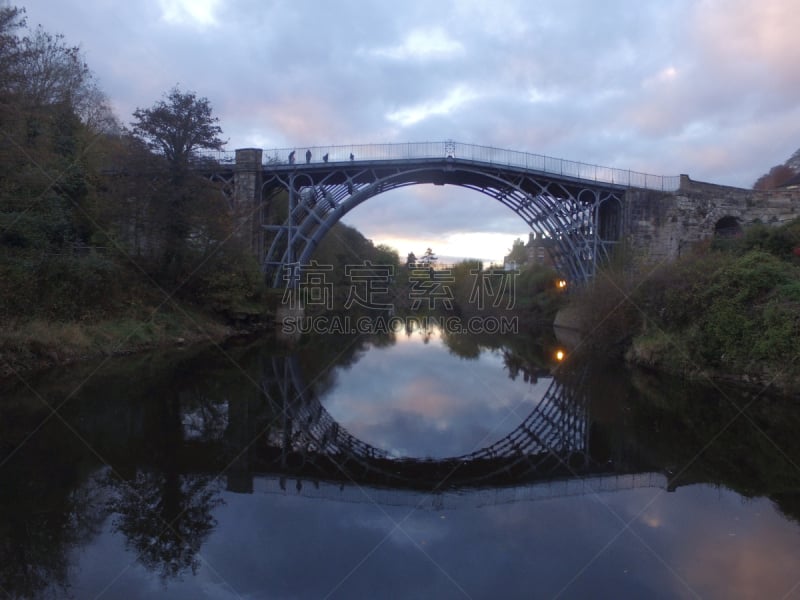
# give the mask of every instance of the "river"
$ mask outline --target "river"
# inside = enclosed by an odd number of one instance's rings
[[[375,336],[319,336],[288,345],[273,338],[116,359],[53,371],[1,389],[0,425],[0,597],[37,598],[792,598],[800,595],[800,405],[754,391],[688,383],[606,365],[556,358],[557,342],[550,336],[501,338],[445,334],[434,328]]]

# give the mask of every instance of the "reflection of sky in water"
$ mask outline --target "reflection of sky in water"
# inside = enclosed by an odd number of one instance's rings
[[[320,399],[333,418],[362,441],[389,451],[395,456],[442,457],[462,455],[485,447],[503,437],[518,426],[538,403],[550,382],[549,378],[535,384],[525,383],[520,376],[512,382],[498,352],[484,351],[477,359],[464,359],[450,352],[436,335],[426,344],[419,334],[407,337],[399,335],[397,345],[371,349],[355,364],[337,373],[337,385]]]
[[[800,527],[778,512],[767,498],[745,498],[727,489],[704,484],[680,486],[673,492],[653,486],[595,494],[563,495],[547,499],[514,501],[536,486],[452,491],[445,501],[412,491],[319,481],[313,473],[300,481],[288,476],[283,491],[276,478],[256,471],[252,494],[222,491],[234,471],[211,483],[225,502],[208,506],[215,528],[196,546],[198,571],[184,570],[179,578],[162,581],[139,560],[136,549],[114,525],[119,514],[106,515],[98,508],[74,514],[92,527],[74,542],[67,563],[70,589],[48,597],[101,598],[250,598],[633,598],[796,598],[800,588]],[[412,338],[387,349],[371,349],[353,368],[337,372],[339,386],[328,400],[335,401],[355,377],[365,377],[355,394],[362,403],[343,404],[359,418],[344,423],[353,431],[362,421],[367,441],[372,432],[404,415],[412,422],[403,439],[388,438],[388,447],[399,448],[440,429],[442,439],[455,446],[433,449],[450,454],[467,451],[479,442],[450,433],[465,422],[475,436],[500,438],[517,426],[548,382],[535,388],[507,379],[500,356],[486,352],[477,360],[464,360],[450,354],[434,339],[427,346]],[[91,497],[95,507],[105,506],[106,498],[96,484],[77,488],[72,498]],[[185,436],[187,424],[199,424],[202,405],[191,404],[190,418],[179,424]],[[167,501],[163,498],[136,503],[144,517]],[[218,431],[237,421],[212,418],[201,431]],[[158,528],[137,539],[155,545],[162,521],[144,518]],[[146,452],[137,467],[144,472],[160,469]],[[391,405],[395,397],[405,401],[398,410]],[[347,410],[332,413],[346,422]],[[35,563],[37,550],[23,556]],[[6,511],[7,520],[19,518],[13,511]],[[510,412],[520,401],[526,409]],[[166,467],[175,465],[167,455]]]
[[[561,593],[563,598],[789,598],[799,579],[800,531],[785,521],[765,498],[743,501],[738,494],[706,485],[688,486],[671,493],[650,488],[599,495],[441,511],[372,504],[369,488],[363,489],[363,503],[336,502],[335,486],[330,500],[297,497],[292,485],[284,495],[225,493],[225,504],[214,512],[219,525],[201,550],[202,561],[197,574],[163,584],[141,567],[119,537],[103,533],[87,547],[74,571],[74,597],[95,597],[107,586],[103,598],[412,598],[551,598]]]

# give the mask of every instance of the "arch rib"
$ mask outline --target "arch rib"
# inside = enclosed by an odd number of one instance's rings
[[[276,175],[269,183],[288,191],[288,213],[282,224],[265,224],[262,231],[271,238],[265,246],[264,267],[273,286],[281,287],[284,281],[283,267],[308,264],[321,240],[342,217],[366,200],[388,191],[419,184],[452,184],[479,192],[496,200],[516,213],[535,234],[554,239],[554,260],[557,268],[573,282],[585,282],[593,277],[599,260],[608,255],[608,247],[618,240],[601,238],[600,206],[611,198],[621,203],[618,191],[587,185],[568,184],[528,172],[522,173],[462,163],[449,159],[438,165],[423,164],[395,165],[391,167],[349,168],[330,169],[324,173],[306,172],[290,173],[287,178]],[[622,226],[617,222],[609,231],[619,234]],[[620,220],[622,211],[610,212],[604,216],[615,215]]]

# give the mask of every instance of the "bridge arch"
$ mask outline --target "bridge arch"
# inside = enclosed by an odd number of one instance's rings
[[[713,231],[714,237],[721,238],[731,238],[740,236],[742,233],[742,227],[738,218],[730,215],[726,215],[718,219],[714,225],[714,229]]]
[[[388,452],[363,441],[351,434],[327,412],[311,386],[306,384],[296,356],[274,357],[266,363],[262,379],[262,389],[284,420],[283,430],[273,432],[274,439],[267,439],[268,444],[280,447],[280,456],[276,457],[281,466],[301,472],[321,471],[338,473],[351,481],[378,483],[395,487],[438,489],[455,486],[472,487],[493,483],[546,479],[566,475],[574,476],[607,470],[609,465],[595,465],[590,456],[589,439],[590,420],[587,399],[582,389],[583,376],[571,385],[554,378],[538,404],[515,429],[497,441],[470,453],[449,458],[429,459],[390,456]]]
[[[332,227],[357,206],[382,193],[411,185],[455,185],[481,193],[499,202],[517,214],[537,236],[554,239],[554,264],[571,280],[580,282],[592,278],[598,262],[607,258],[610,248],[619,241],[622,229],[622,192],[617,189],[563,182],[529,173],[514,173],[507,170],[465,163],[448,157],[437,164],[398,165],[391,169],[374,168],[334,170],[322,176],[299,169],[286,175],[275,174],[264,186],[281,187],[289,192],[289,215],[281,226],[271,225],[273,234],[267,245],[265,265],[274,287],[280,287],[285,278],[282,269],[289,265],[304,265],[309,263],[316,248]]]

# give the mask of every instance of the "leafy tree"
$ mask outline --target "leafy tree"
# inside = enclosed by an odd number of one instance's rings
[[[412,252],[409,252],[407,256],[406,263],[406,265],[410,267],[410,266],[414,265],[417,261],[416,255]]]
[[[778,187],[796,175],[793,169],[786,165],[783,164],[772,167],[768,173],[760,177],[753,185],[753,189],[760,190],[766,190]]]
[[[77,47],[68,46],[61,35],[50,34],[40,27],[25,36],[24,9],[4,8],[0,10],[0,120],[4,135],[0,143],[0,244],[16,252],[71,252],[74,246],[86,246],[93,234],[92,222],[94,197],[90,169],[90,149],[100,145],[90,143],[97,134],[108,129],[110,111]]]
[[[375,254],[374,264],[393,267],[395,273],[397,272],[399,265],[399,256],[396,249],[386,244],[378,244],[375,248],[374,252]]]
[[[226,142],[219,137],[222,131],[218,124],[218,118],[212,115],[212,108],[208,99],[204,97],[198,98],[195,92],[189,91],[184,93],[176,86],[161,100],[148,109],[137,108],[133,113],[132,134],[146,143],[150,149],[163,155],[168,162],[174,175],[182,174],[188,166],[194,152],[201,149],[221,150]]]
[[[130,134],[165,159],[167,175],[171,189],[166,194],[168,199],[164,208],[163,220],[162,275],[174,281],[182,274],[190,249],[189,239],[193,232],[193,222],[197,207],[189,203],[197,198],[198,191],[212,186],[208,183],[190,175],[189,167],[193,154],[199,149],[221,149],[225,142],[219,137],[221,130],[207,98],[198,98],[195,92],[183,92],[175,87],[149,109],[136,108]]]
[[[112,523],[113,530],[122,534],[126,537],[126,546],[135,552],[138,561],[148,569],[157,573],[163,582],[180,577],[189,570],[195,574],[200,564],[199,550],[217,524],[212,512],[222,501],[218,491],[204,475],[187,475],[176,472],[172,467],[164,472],[145,470],[137,471],[133,478],[120,487],[119,497],[109,503],[117,515]]]
[[[207,99],[174,88],[150,109],[137,109],[131,129],[123,134],[78,47],[67,44],[62,36],[38,29],[26,31],[24,9],[0,7],[0,172],[0,319],[42,317],[61,320],[108,315],[124,309],[126,296],[142,297],[143,290],[115,283],[135,279],[143,270],[150,276],[160,277],[169,288],[180,282],[180,293],[207,308],[239,313],[242,306],[251,307],[261,290],[257,265],[234,232],[236,222],[217,185],[188,169],[193,153],[204,148],[221,148],[220,130]]]

